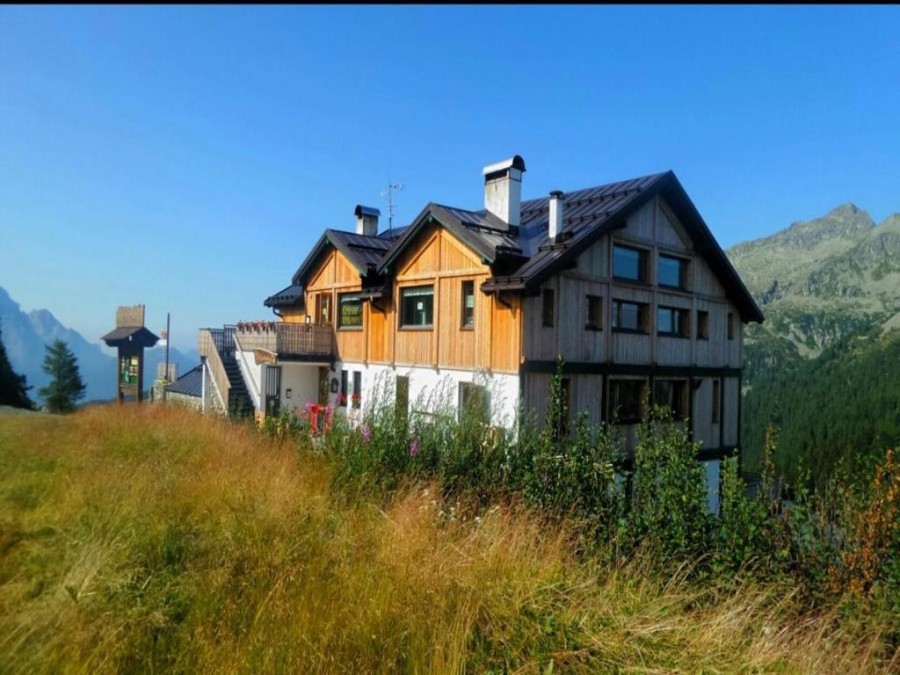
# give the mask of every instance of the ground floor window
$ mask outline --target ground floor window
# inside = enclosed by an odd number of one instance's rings
[[[688,417],[688,384],[686,380],[677,380],[659,379],[654,382],[654,405],[667,406],[672,412],[675,419],[682,419]]]
[[[347,370],[342,370],[341,375],[340,394],[338,403],[339,407],[346,407],[348,399],[349,373]]]
[[[459,382],[459,420],[468,419],[474,420],[480,423],[488,423],[490,420],[490,402],[489,393],[486,387],[472,383],[464,382]]]
[[[642,418],[644,402],[647,396],[647,381],[643,379],[609,379],[609,419],[617,423],[624,424],[638,423]]]
[[[361,406],[362,380],[362,371],[353,371],[353,390],[351,400],[353,409],[359,409]]]

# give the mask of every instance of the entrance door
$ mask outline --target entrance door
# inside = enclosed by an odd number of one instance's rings
[[[265,407],[266,415],[277,415],[280,411],[280,397],[282,373],[282,366],[267,366],[265,370]]]

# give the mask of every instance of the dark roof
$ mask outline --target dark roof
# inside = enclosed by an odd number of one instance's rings
[[[152,347],[158,342],[159,337],[154,334],[143,326],[136,326],[132,327],[118,327],[100,338],[106,342],[108,346],[112,347],[125,342],[133,343],[137,342],[141,344],[145,347]]]
[[[199,365],[187,372],[170,385],[166,387],[166,392],[182,394],[189,396],[200,397],[202,394],[202,365]]]
[[[304,294],[303,286],[293,284],[268,297],[264,302],[265,306],[274,308],[285,307],[303,304]]]
[[[304,283],[307,277],[312,271],[320,256],[330,245],[340,251],[357,270],[361,276],[365,276],[376,267],[384,254],[391,246],[391,239],[382,237],[361,235],[350,232],[327,229],[293,276],[292,283],[296,285]]]
[[[565,193],[562,198],[564,218],[560,232],[552,243],[548,237],[549,197],[524,201],[521,206],[520,226],[509,226],[493,214],[483,209],[475,211],[432,203],[426,206],[409,226],[381,233],[376,238],[328,229],[293,277],[293,284],[302,284],[324,248],[330,245],[340,250],[364,277],[368,275],[389,275],[396,260],[424,228],[433,223],[439,224],[451,232],[492,267],[493,276],[481,286],[484,291],[511,290],[534,291],[545,281],[571,263],[585,250],[609,232],[625,227],[630,216],[658,195],[662,194],[693,241],[696,250],[702,254],[725,288],[727,296],[739,311],[743,320],[761,322],[763,315],[673,172],[669,171]]]

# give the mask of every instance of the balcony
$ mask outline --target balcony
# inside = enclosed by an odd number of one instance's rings
[[[330,362],[335,359],[335,340],[333,328],[329,326],[263,321],[240,322],[233,328],[235,337],[242,350],[270,353],[280,361],[325,361]]]

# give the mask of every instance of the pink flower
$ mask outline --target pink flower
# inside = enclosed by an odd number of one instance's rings
[[[410,447],[410,455],[411,457],[415,457],[418,453],[419,451],[419,447],[417,442],[415,439],[411,442]]]
[[[367,426],[363,426],[362,431],[362,435],[364,443],[367,444],[371,441],[371,429]]]

